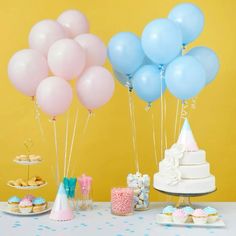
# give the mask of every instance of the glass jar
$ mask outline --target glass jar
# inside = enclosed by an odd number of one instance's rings
[[[146,174],[142,175],[142,174],[138,172],[135,174],[129,174],[127,177],[127,183],[128,187],[133,189],[134,193],[134,210],[139,211],[145,210],[149,209],[149,201],[150,183],[150,177],[147,175]]]
[[[78,198],[78,206],[79,210],[90,210],[93,208],[92,191],[92,177],[84,175],[82,175],[82,176],[78,178],[79,187]]]
[[[133,213],[133,200],[134,194],[133,189],[129,188],[112,188],[111,193],[111,213],[115,215],[122,216],[132,215]]]

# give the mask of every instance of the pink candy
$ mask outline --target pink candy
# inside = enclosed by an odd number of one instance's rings
[[[111,191],[111,209],[113,214],[120,215],[127,215],[132,214],[133,210],[133,200],[134,194],[132,189],[130,188],[113,188]]]

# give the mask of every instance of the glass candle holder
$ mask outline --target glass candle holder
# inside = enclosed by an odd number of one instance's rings
[[[133,200],[134,194],[133,189],[129,188],[112,188],[111,193],[111,213],[115,215],[124,216],[130,215],[133,214]]]
[[[149,209],[149,201],[150,183],[150,178],[149,176],[145,174],[143,175],[137,172],[136,174],[129,174],[127,177],[127,183],[128,187],[132,188],[134,192],[134,210],[140,211]]]

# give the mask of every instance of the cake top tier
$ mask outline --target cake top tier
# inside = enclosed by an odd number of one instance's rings
[[[199,149],[194,137],[189,123],[187,118],[185,118],[184,123],[182,127],[181,132],[178,139],[177,144],[180,144],[184,146],[185,151],[198,151]]]

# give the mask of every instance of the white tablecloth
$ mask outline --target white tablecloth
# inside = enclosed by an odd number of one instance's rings
[[[206,203],[200,205],[202,206],[212,206],[219,210],[222,217],[226,224],[226,228],[201,228],[189,227],[164,226],[158,225],[155,221],[155,215],[160,212],[164,205],[161,203],[152,203],[150,210],[139,212],[135,212],[133,216],[121,217],[110,214],[110,203],[95,203],[95,208],[91,211],[87,211],[75,213],[75,217],[73,220],[66,222],[55,222],[49,219],[49,214],[28,217],[8,215],[2,212],[0,214],[0,236],[49,236],[53,235],[60,236],[98,236],[125,236],[129,235],[138,236],[213,236],[236,236],[236,203]]]

